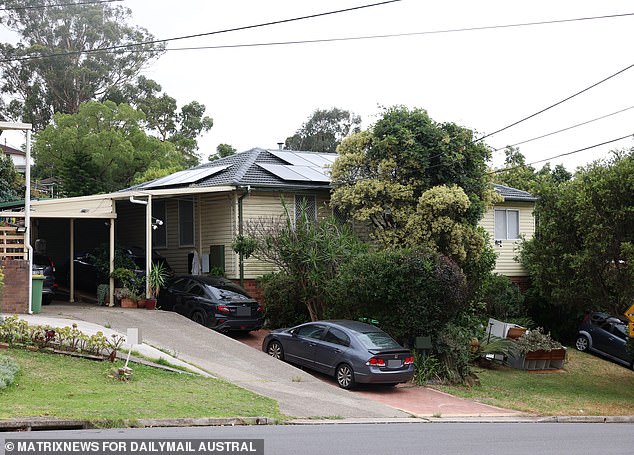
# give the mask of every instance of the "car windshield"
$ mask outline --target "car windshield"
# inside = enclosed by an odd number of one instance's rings
[[[397,349],[402,348],[397,342],[384,332],[378,331],[373,331],[369,332],[358,333],[358,337],[363,346],[370,350],[383,349]]]
[[[230,286],[218,286],[206,285],[206,287],[209,291],[216,299],[223,300],[253,300],[246,292],[239,288]]]

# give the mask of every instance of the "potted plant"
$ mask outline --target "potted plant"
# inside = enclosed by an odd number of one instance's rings
[[[127,268],[121,267],[116,269],[112,272],[111,276],[120,285],[115,290],[115,296],[121,303],[121,308],[136,308],[139,297],[139,293],[137,291],[137,279],[134,271]]]
[[[158,297],[160,290],[166,284],[169,274],[163,262],[154,262],[151,267],[149,277],[148,275],[150,297],[146,301],[146,309],[156,309],[156,300]]]

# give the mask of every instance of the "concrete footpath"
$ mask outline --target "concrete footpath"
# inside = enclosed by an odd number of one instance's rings
[[[107,337],[114,333],[126,334],[128,328],[140,328],[145,345],[132,348],[151,358],[167,357],[166,351],[173,357],[170,361],[177,364],[184,361],[205,373],[219,377],[262,395],[275,399],[279,404],[281,413],[300,419],[296,423],[308,423],[321,421],[320,417],[328,420],[339,419],[366,421],[394,421],[427,419],[446,421],[450,419],[463,419],[484,421],[535,420],[520,413],[452,396],[429,388],[404,385],[392,388],[361,387],[354,391],[341,390],[330,378],[320,375],[311,375],[286,363],[273,359],[258,349],[262,337],[257,333],[233,339],[201,326],[177,314],[170,312],[102,307],[96,305],[55,303],[44,307],[41,314],[20,316],[32,323],[62,326],[77,323],[79,329],[89,334],[101,330]]]

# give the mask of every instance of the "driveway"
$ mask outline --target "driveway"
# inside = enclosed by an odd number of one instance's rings
[[[487,404],[460,398],[429,388],[408,383],[399,385],[395,387],[381,387],[361,385],[351,391],[354,395],[378,402],[420,417],[515,417],[522,416],[522,413],[492,406]],[[268,331],[264,330],[244,334],[240,333],[232,334],[231,337],[257,350],[261,350],[262,341]],[[318,373],[311,373],[317,378],[334,387],[338,387],[334,378]]]
[[[114,308],[83,304],[57,303],[43,307],[40,317],[63,318],[88,322],[108,327],[125,334],[128,328],[139,328],[144,342],[166,350],[176,357],[235,384],[259,394],[277,400],[281,413],[295,417],[316,417],[373,418],[383,419],[412,417],[405,412],[330,385],[299,369],[271,357],[238,341],[197,324],[184,317],[172,312]]]

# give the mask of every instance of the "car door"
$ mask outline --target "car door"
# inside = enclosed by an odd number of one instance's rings
[[[610,333],[605,348],[605,353],[622,360],[628,360],[629,358],[626,349],[626,345],[628,336],[626,330],[627,330],[625,324],[613,322],[610,327]]]
[[[330,375],[333,375],[336,367],[348,349],[350,343],[350,339],[346,333],[340,329],[335,327],[329,327],[327,331],[320,340],[314,340],[313,358],[313,362],[315,370],[323,372]]]
[[[183,314],[191,318],[194,312],[201,312],[202,314],[211,318],[210,323],[213,325],[215,317],[215,311],[212,309],[216,307],[212,302],[205,289],[201,284],[193,280],[191,280],[186,292],[182,294],[181,300],[184,312]]]
[[[287,338],[284,346],[285,354],[285,358],[290,362],[310,368],[314,368],[314,351],[317,340],[318,342],[326,331],[326,326],[319,324],[310,323],[295,328],[290,331],[291,336]]]
[[[610,349],[609,345],[613,336],[611,333],[611,322],[607,321],[603,321],[598,325],[593,326],[593,328],[590,332],[592,337],[593,348],[603,353],[607,353]]]
[[[163,309],[177,312],[186,316],[183,298],[185,295],[185,290],[189,284],[189,280],[185,278],[181,278],[175,280],[168,284],[167,288],[161,291],[158,301],[158,305]]]

